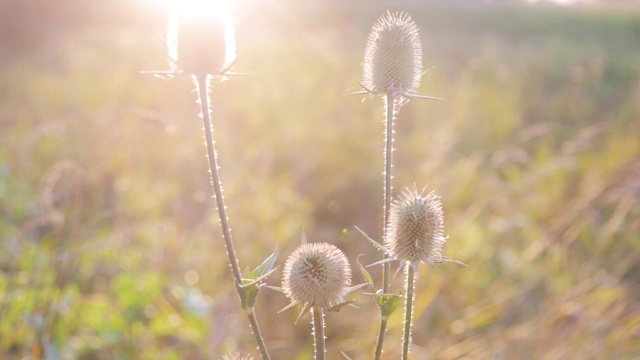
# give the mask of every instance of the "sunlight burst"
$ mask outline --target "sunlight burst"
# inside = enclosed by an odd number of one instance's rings
[[[162,0],[165,1],[171,10],[177,12],[182,16],[196,19],[205,16],[212,14],[221,14],[228,13],[230,4],[230,0]]]
[[[234,22],[231,13],[229,0],[156,0],[164,2],[168,13],[167,44],[171,70],[179,70],[177,66],[180,57],[179,48],[188,49],[200,54],[216,48],[216,36],[211,38],[211,34],[217,32],[224,35],[223,47],[224,59],[217,58],[222,61],[218,65],[218,72],[229,66],[235,61],[236,53]],[[184,37],[185,32],[190,35]],[[216,56],[212,53],[207,55]]]

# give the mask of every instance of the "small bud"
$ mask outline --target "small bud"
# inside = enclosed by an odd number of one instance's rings
[[[388,12],[379,18],[373,26],[368,36],[363,67],[363,85],[374,93],[390,95],[394,98],[399,98],[402,94],[415,92],[419,86],[422,69],[422,49],[417,26],[408,13],[392,13]]]
[[[403,262],[409,262],[416,267],[421,260],[432,265],[441,262],[448,261],[448,258],[443,258],[441,254],[443,245],[446,241],[443,231],[444,216],[440,198],[433,191],[424,196],[416,190],[405,190],[399,198],[394,201],[390,209],[389,222],[385,238],[385,245],[392,257]]]
[[[229,7],[226,2],[211,2],[217,6],[206,5],[202,2],[196,2],[192,0],[173,0],[169,6],[169,16],[167,30],[167,41],[169,64],[172,71],[195,75],[219,74],[232,64],[236,57],[235,42],[235,32]]]
[[[286,261],[283,274],[283,288],[286,295],[295,303],[302,305],[318,306],[327,309],[343,301],[351,281],[351,270],[345,254],[335,246],[327,243],[310,243],[301,245]]]

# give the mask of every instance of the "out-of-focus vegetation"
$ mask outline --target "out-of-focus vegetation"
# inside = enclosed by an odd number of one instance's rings
[[[449,239],[444,254],[466,262],[469,268],[443,264],[438,272],[422,266],[417,295],[413,352],[415,359],[630,359],[640,357],[640,12],[601,9],[472,5],[406,5],[390,9],[410,11],[422,31],[425,67],[437,66],[424,76],[421,92],[448,99],[443,102],[412,102],[402,110],[396,127],[395,188],[427,185],[443,197]],[[141,70],[164,70],[164,14],[134,1],[28,1],[0,0],[0,359],[214,359],[231,350],[254,351],[255,345],[235,292],[210,191],[200,122],[192,84],[187,78],[167,81],[140,74]],[[379,240],[382,232],[382,100],[342,96],[356,89],[366,36],[372,23],[388,6],[366,2],[300,3],[244,0],[237,5],[238,61],[234,69],[253,74],[213,86],[215,131],[228,210],[241,267],[254,267],[277,247],[283,259],[297,246],[303,226],[310,240],[338,244],[353,264],[360,253],[367,264],[381,257],[353,228],[355,224]],[[282,294],[265,289],[258,300],[257,313],[274,359],[311,359],[312,341],[307,318],[294,325],[296,311],[276,313],[288,303]],[[327,316],[329,358],[339,358],[341,350],[354,359],[369,359],[373,350],[379,313],[372,299],[358,291],[359,309],[347,308]],[[385,350],[387,360],[399,355],[402,315],[399,310],[390,322]],[[394,292],[401,291],[401,277],[394,279]],[[280,270],[268,282],[279,286]]]

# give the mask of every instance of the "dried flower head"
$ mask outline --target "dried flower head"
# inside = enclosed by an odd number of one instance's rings
[[[220,75],[232,64],[236,56],[234,27],[228,3],[221,1],[212,1],[210,5],[192,0],[173,0],[169,5],[169,14],[167,30],[167,41],[169,65],[173,72],[182,72],[193,75],[202,75],[209,74]]]
[[[373,93],[390,95],[394,98],[399,98],[404,95],[411,95],[419,87],[422,68],[422,48],[416,24],[411,18],[409,14],[388,12],[379,18],[373,26],[368,36],[363,67],[363,85]]]
[[[415,267],[422,261],[432,265],[443,262],[459,262],[442,256],[442,248],[447,239],[444,235],[443,227],[444,217],[440,197],[433,192],[424,195],[424,189],[419,193],[414,186],[413,190],[405,190],[398,199],[393,202],[390,210],[389,221],[385,238],[385,247],[390,257],[404,262],[408,262]]]
[[[239,353],[235,353],[231,355],[226,355],[222,357],[222,360],[252,360],[254,359],[251,355],[247,354]]]
[[[345,254],[335,246],[327,243],[304,243],[290,255],[285,264],[283,275],[283,288],[286,295],[294,304],[317,306],[327,309],[342,302],[344,297],[348,293],[351,280],[351,270]]]

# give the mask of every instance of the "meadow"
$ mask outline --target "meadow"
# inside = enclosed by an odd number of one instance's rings
[[[447,241],[443,254],[465,262],[469,267],[442,264],[437,271],[422,264],[417,290],[413,353],[414,359],[634,359],[640,356],[640,10],[510,4],[488,5],[387,4],[383,2],[260,1],[242,0],[236,5],[238,58],[233,70],[248,73],[212,86],[213,120],[227,207],[241,268],[253,268],[277,248],[279,269],[266,282],[279,287],[284,260],[299,244],[303,228],[310,242],[329,242],[343,249],[352,265],[355,284],[363,281],[354,262],[374,263],[382,257],[353,226],[358,226],[375,239],[382,239],[383,103],[379,98],[343,95],[358,90],[365,40],[373,21],[387,9],[409,11],[420,28],[425,68],[436,67],[423,76],[420,92],[447,100],[409,102],[399,115],[396,126],[394,189],[428,186],[443,198]],[[0,359],[217,359],[228,352],[241,351],[259,356],[237,298],[211,193],[196,94],[189,78],[160,79],[141,71],[167,69],[164,44],[165,18],[160,8],[129,0],[24,2],[0,0]],[[358,304],[327,315],[328,358],[371,359],[380,315],[372,297],[360,290],[348,296]],[[307,360],[314,356],[308,316],[295,324],[297,309],[278,313],[289,301],[280,293],[265,288],[258,298],[256,311],[273,359]],[[400,351],[402,313],[398,310],[390,320],[383,359],[395,359]],[[395,294],[403,289],[400,275],[392,281]],[[378,283],[380,268],[369,269]]]

